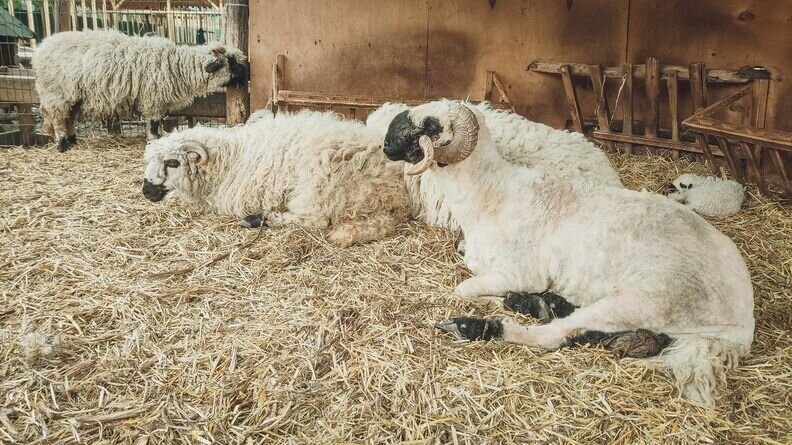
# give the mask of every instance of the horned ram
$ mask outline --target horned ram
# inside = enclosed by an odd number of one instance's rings
[[[595,187],[585,178],[557,178],[552,169],[514,165],[499,155],[486,118],[478,109],[459,102],[439,101],[413,108],[393,118],[385,138],[384,151],[390,160],[412,163],[409,173],[432,178],[467,240],[466,264],[475,275],[456,286],[456,293],[464,297],[522,294],[524,298],[542,299],[546,290],[563,297],[571,305],[546,324],[524,326],[507,319],[456,317],[437,326],[466,339],[498,339],[545,349],[590,342],[622,348],[626,356],[645,357],[644,363],[671,368],[683,396],[711,407],[724,380],[724,370],[737,364],[738,358],[749,351],[754,333],[753,290],[748,269],[734,243],[693,211],[661,195],[612,187]]]
[[[147,121],[149,140],[159,137],[158,123],[167,114],[190,105],[196,97],[202,97],[225,86],[243,84],[246,80],[245,56],[239,49],[214,43],[204,46],[178,46],[166,38],[128,36],[116,31],[60,32],[45,39],[33,54],[32,63],[36,76],[36,86],[44,119],[44,129],[58,144],[59,151],[64,152],[76,143],[76,126],[79,119],[100,120],[130,115],[140,116]]]

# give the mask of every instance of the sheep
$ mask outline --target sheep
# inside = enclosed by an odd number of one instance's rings
[[[455,292],[466,299],[484,295],[501,296],[511,291],[538,294],[548,290],[562,296],[577,309],[544,325],[523,326],[507,319],[456,317],[437,326],[466,339],[496,339],[547,349],[588,342],[611,344],[614,338],[641,342],[649,330],[659,356],[642,359],[645,364],[671,368],[683,396],[707,406],[713,406],[726,370],[751,348],[754,329],[752,284],[746,264],[733,242],[693,211],[661,195],[611,187],[594,187],[590,178],[558,178],[551,169],[515,165],[500,157],[484,114],[460,102],[440,101],[416,107],[394,118],[385,137],[384,152],[390,160],[412,163],[409,173],[431,176],[467,240],[466,264],[475,275],[457,285]],[[673,342],[666,348],[664,335]]]
[[[745,190],[742,185],[734,181],[713,177],[707,177],[691,174],[682,174],[673,181],[668,189],[668,197],[694,210],[703,215],[713,217],[724,217],[739,213],[745,198]]]
[[[490,104],[483,102],[472,106],[485,116],[498,151],[505,159],[514,164],[544,169],[559,178],[585,177],[593,184],[618,187],[623,187],[617,172],[611,165],[606,155],[580,133],[556,130],[544,124],[533,122],[515,113],[492,108]],[[414,215],[428,224],[454,230],[458,229],[458,225],[452,217],[442,195],[430,176],[416,176],[404,175],[412,201]],[[366,125],[384,136],[391,121],[398,115],[407,111],[409,107],[405,104],[387,103],[367,116]],[[464,243],[459,246],[464,249]]]
[[[381,139],[359,122],[342,120],[339,115],[325,112],[303,111],[296,113],[283,113],[245,125],[228,128],[197,127],[173,133],[148,143],[144,154],[147,164],[144,175],[143,196],[156,203],[169,194],[205,209],[242,219],[241,224],[250,227],[259,227],[263,224],[273,227],[295,224],[308,228],[329,229],[328,239],[332,244],[342,247],[379,239],[394,232],[397,224],[409,218],[409,203],[402,176],[402,166],[387,161],[382,152]]]
[[[178,46],[169,40],[161,37],[130,37],[116,31],[59,32],[43,41],[33,55],[32,64],[36,74],[36,86],[45,123],[43,128],[58,144],[58,150],[65,153],[76,141],[75,125],[80,117],[95,120],[109,119],[128,114],[139,115],[147,121],[149,140],[159,137],[159,121],[168,113],[190,105],[195,97],[202,97],[222,87],[246,82],[245,56],[239,49],[214,43],[206,46]]]

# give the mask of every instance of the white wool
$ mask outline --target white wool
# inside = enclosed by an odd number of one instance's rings
[[[36,76],[36,86],[45,118],[50,121],[59,139],[65,135],[70,113],[74,109],[79,109],[80,116],[93,120],[105,119],[132,114],[141,116],[148,121],[159,120],[168,113],[190,105],[196,97],[201,97],[220,88],[228,82],[231,76],[227,58],[231,56],[240,63],[246,59],[237,48],[222,46],[216,43],[203,46],[179,46],[165,38],[128,36],[116,31],[74,31],[57,33],[45,39],[33,54],[32,63]],[[217,59],[224,63],[224,67],[213,73],[207,73],[205,67]],[[217,57],[212,50],[225,51]]]
[[[623,187],[618,175],[603,152],[580,133],[557,130],[544,124],[533,122],[515,113],[492,108],[487,102],[471,106],[485,117],[498,152],[506,160],[516,165],[542,169],[555,178],[584,178],[593,186],[604,186]],[[414,176],[405,175],[413,206],[413,214],[423,221],[430,224],[455,230],[459,226],[451,216],[443,195],[432,181],[432,175]],[[390,123],[396,115],[410,108],[403,104],[387,103],[369,115],[365,124],[384,137]]]
[[[198,127],[174,133],[148,144],[144,155],[148,163],[145,175],[146,182],[164,187],[177,197],[216,212],[241,218],[262,213],[268,225],[276,227],[291,223],[314,228],[331,228],[330,241],[342,246],[378,239],[394,231],[396,224],[409,218],[409,203],[402,176],[402,166],[387,161],[378,137],[360,122],[343,120],[339,115],[325,112],[303,111],[296,113],[280,113],[276,116],[232,128],[212,128]],[[209,149],[208,165],[201,167],[183,151],[182,144],[188,140],[199,141]],[[164,162],[172,159],[179,160],[179,168],[166,168]]]
[[[614,332],[643,328],[675,338],[680,350],[667,355],[666,365],[673,370],[686,396],[710,406],[716,395],[722,366],[715,363],[722,358],[735,362],[738,355],[747,354],[754,334],[753,291],[746,264],[732,241],[691,210],[660,195],[614,187],[596,187],[588,177],[560,176],[547,169],[516,165],[501,158],[493,140],[485,114],[472,107],[480,126],[477,146],[469,158],[442,168],[433,165],[427,172],[462,230],[466,240],[465,262],[475,276],[459,284],[456,291],[460,296],[502,295],[509,291],[537,293],[550,289],[581,308],[570,315],[539,326],[523,326],[504,323],[504,340],[553,349],[579,330]],[[417,126],[427,115],[435,116],[446,131],[450,126],[448,101],[439,101],[414,108],[409,116]]]
[[[701,176],[693,174],[682,174],[671,183],[675,190],[668,194],[668,197],[706,216],[717,217],[725,217],[738,213],[742,207],[745,197],[745,190],[743,186],[735,181],[709,176]]]

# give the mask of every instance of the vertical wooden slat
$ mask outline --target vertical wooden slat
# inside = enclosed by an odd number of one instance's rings
[[[175,42],[176,38],[174,31],[175,25],[171,4],[171,0],[166,1],[167,26],[168,38]]]
[[[273,113],[279,112],[281,108],[280,102],[278,98],[280,88],[284,86],[284,78],[285,56],[279,53],[276,58],[276,63],[273,64],[272,71],[272,107]]]
[[[741,184],[745,184],[745,181],[734,152],[728,141],[724,138],[720,137],[716,137],[717,143],[727,160],[731,173],[735,180]]]
[[[32,0],[26,0],[26,4],[28,23],[28,27],[32,30],[34,34],[37,34],[36,23],[34,19],[33,10],[33,4]],[[37,47],[35,39],[30,39],[30,43],[33,48]]]
[[[487,71],[486,74],[485,87],[484,100],[490,102],[492,101],[492,95],[494,84],[494,71]]]
[[[679,126],[679,121],[678,100],[679,96],[678,89],[678,71],[672,70],[669,74],[667,80],[667,85],[669,101],[669,108],[671,116],[672,141],[680,141]],[[678,160],[680,155],[679,150],[672,150],[671,154],[673,159]]]
[[[748,143],[740,141],[739,144],[743,153],[744,153],[747,160],[748,167],[748,171],[753,180],[757,183],[762,193],[767,194],[768,192],[767,185],[761,172],[758,160],[755,155],[755,150]]]
[[[109,17],[107,11],[107,0],[102,0],[102,21],[103,29],[107,30],[109,26],[108,27]]]
[[[9,14],[13,16],[14,14],[14,0],[7,0],[7,6]]]
[[[604,80],[601,65],[589,65],[588,69],[593,88],[595,107],[595,113],[597,118],[599,130],[605,132],[610,132],[610,122],[609,120],[610,112],[603,84]],[[611,141],[605,141],[604,144],[609,151],[614,151],[614,143]]]
[[[96,0],[91,0],[91,9],[92,25],[92,29],[97,30],[98,28],[98,22],[97,5]]]
[[[76,31],[78,30],[78,25],[76,10],[76,4],[75,0],[70,0],[70,6],[69,4],[70,9],[71,21],[71,30]]]
[[[660,63],[658,59],[650,56],[646,61],[645,66],[645,85],[648,102],[648,109],[646,110],[645,125],[645,136],[655,138],[658,136],[659,117],[660,87]]]
[[[86,13],[86,7],[85,0],[80,0],[81,9],[82,21],[83,30],[89,29],[88,28],[88,19]]]
[[[778,150],[772,149],[768,149],[771,159],[784,184],[784,188],[788,196],[792,197],[792,177],[791,179],[788,171],[787,171],[782,153]]]
[[[575,89],[570,70],[569,65],[563,65],[561,68],[561,74],[568,106],[572,119],[574,129],[583,134],[583,123]]]
[[[706,107],[706,101],[704,85],[706,81],[706,72],[704,64],[700,62],[696,62],[689,66],[689,72],[691,92],[694,113],[700,109]],[[702,150],[714,176],[719,176],[719,169],[716,164],[705,135],[700,134],[696,134],[696,141]]]
[[[231,46],[239,48],[246,56],[248,53],[248,12],[249,0],[229,0],[226,6],[227,23],[224,32],[224,43]],[[227,125],[233,125],[245,123],[250,113],[248,85],[247,83],[237,86],[230,86],[226,88],[226,106],[227,112],[226,121]]]
[[[633,135],[633,96],[632,92],[633,82],[633,64],[623,64],[624,84],[622,92],[624,105],[623,110],[623,134],[629,136]],[[633,153],[633,144],[627,143],[625,146],[625,151],[628,155]]]
[[[755,128],[762,129],[766,127],[766,118],[769,87],[769,79],[756,79],[753,84],[754,87],[753,94],[754,115],[753,124]],[[763,153],[762,146],[756,144],[753,149],[755,157],[761,173],[761,168],[764,164],[763,159]]]
[[[50,5],[49,0],[41,0],[42,8],[42,16],[44,24],[44,38],[49,37],[52,33],[50,21]]]

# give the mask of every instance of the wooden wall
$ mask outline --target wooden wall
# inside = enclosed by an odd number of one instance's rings
[[[499,74],[520,114],[561,128],[568,117],[558,77],[526,71],[527,66],[535,59],[615,65],[643,62],[647,56],[654,55],[664,63],[686,65],[694,61],[703,61],[711,68],[737,68],[747,65],[763,65],[772,71],[769,126],[792,130],[792,87],[785,77],[792,76],[792,0],[459,0],[398,0],[384,1],[342,0],[250,0],[250,46],[252,81],[251,98],[253,110],[265,106],[270,94],[271,65],[278,53],[287,54],[286,87],[292,89],[333,93],[416,98],[441,96],[483,98],[485,72],[492,69]]]

